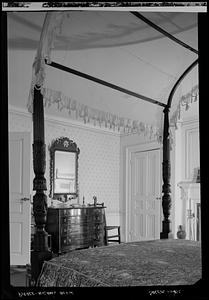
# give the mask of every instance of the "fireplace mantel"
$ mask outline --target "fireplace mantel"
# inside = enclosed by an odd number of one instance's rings
[[[200,187],[200,183],[199,183],[192,181],[182,181],[178,183],[178,186],[184,188],[184,189],[195,188],[199,189]]]
[[[182,208],[183,218],[183,225],[186,231],[186,239],[195,240],[199,240],[200,238],[200,187],[200,183],[198,183],[191,181],[182,181],[178,183],[178,185],[181,190],[181,199],[183,202]]]
[[[182,181],[178,183],[178,185],[181,189],[182,190],[182,194],[181,196],[182,200],[189,200],[187,199],[191,198],[193,202],[194,201],[198,203],[200,203],[200,183],[198,183],[190,181]]]

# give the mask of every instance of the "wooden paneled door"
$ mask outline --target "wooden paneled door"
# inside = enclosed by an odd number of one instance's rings
[[[31,142],[30,133],[19,132],[15,133],[10,133],[9,136],[9,203],[10,225],[10,265],[27,265],[30,261],[30,233],[31,235],[30,225],[31,219],[30,215],[31,210],[30,195],[30,168],[31,146]]]
[[[131,181],[130,188],[131,186],[130,216],[129,241],[139,241],[159,239],[160,237],[160,223],[161,221],[160,216],[161,198],[160,187],[161,189],[160,180],[160,149],[147,151],[135,152],[131,153]]]

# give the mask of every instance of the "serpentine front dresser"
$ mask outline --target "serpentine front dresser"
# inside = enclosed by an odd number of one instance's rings
[[[105,216],[105,207],[95,206],[83,206],[85,207],[56,208],[50,207],[48,208],[46,230],[51,236],[51,243],[52,251],[59,254],[67,252],[71,250],[105,245],[105,227],[106,223]]]

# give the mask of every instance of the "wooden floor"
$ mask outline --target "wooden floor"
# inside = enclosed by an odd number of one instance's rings
[[[19,267],[17,266],[11,266],[10,271],[10,282],[12,286],[24,286],[22,287],[26,286],[26,267],[24,266]]]

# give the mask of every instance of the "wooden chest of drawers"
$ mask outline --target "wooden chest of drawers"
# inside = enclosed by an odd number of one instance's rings
[[[73,208],[48,208],[46,229],[48,233],[52,235],[52,252],[60,254],[71,250],[92,247],[97,246],[101,246],[105,244],[105,232],[104,228],[106,224],[105,223],[105,207],[95,207],[91,207]]]

